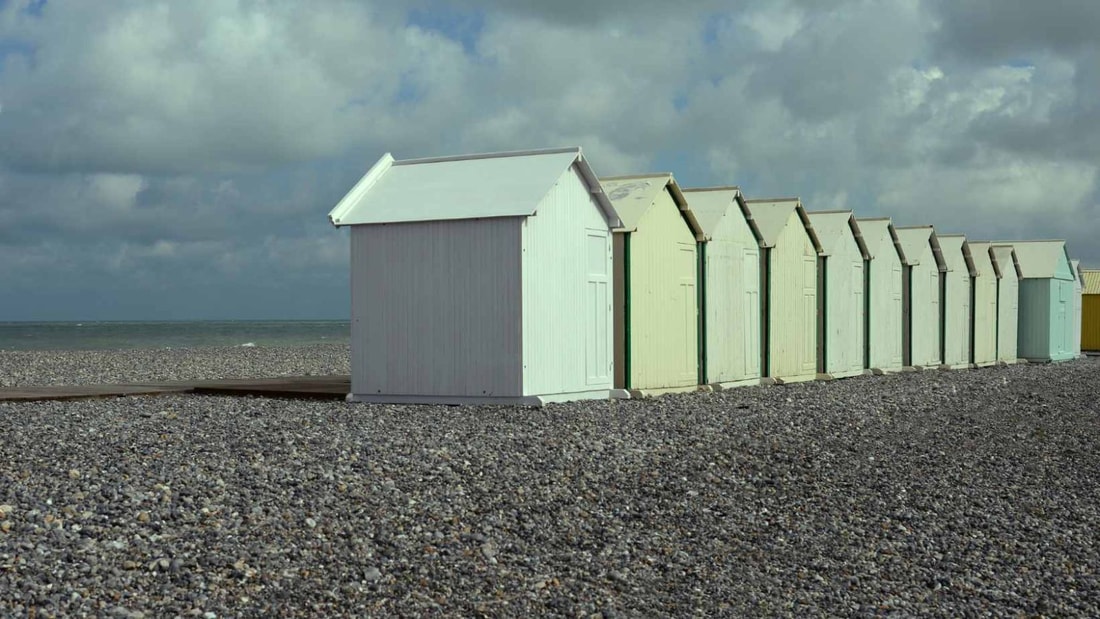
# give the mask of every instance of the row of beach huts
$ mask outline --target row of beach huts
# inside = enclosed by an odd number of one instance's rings
[[[396,161],[387,153],[328,214],[334,225],[351,229],[351,315],[352,385],[348,400],[395,403],[480,403],[533,404],[581,399],[639,397],[677,391],[814,380],[932,368],[960,368],[1073,359],[1080,355],[1082,282],[1063,241],[976,241],[928,227],[897,227],[887,218],[858,218],[850,211],[808,211],[797,198],[747,199],[737,187],[681,188],[669,173],[598,179],[579,148]]]

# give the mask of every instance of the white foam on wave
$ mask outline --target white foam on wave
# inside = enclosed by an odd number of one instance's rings
[[[247,343],[240,344],[239,347],[256,347],[256,344],[253,342],[245,342]]]

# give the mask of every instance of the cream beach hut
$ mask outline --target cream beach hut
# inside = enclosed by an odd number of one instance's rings
[[[1021,274],[1019,293],[1018,339],[1018,355],[1031,362],[1062,361],[1075,358],[1074,332],[1074,300],[1075,278],[1063,240],[1044,240],[1040,241],[1006,241],[1002,244],[1011,245],[1015,251]]]
[[[903,353],[905,366],[914,369],[923,369],[937,367],[942,364],[941,339],[942,335],[940,305],[942,272],[946,269],[942,252],[933,226],[896,227],[904,258],[903,281],[904,308],[903,325]]]
[[[333,225],[351,227],[351,401],[406,403],[497,403],[539,405],[545,402],[609,397],[614,375],[613,338],[612,232],[621,222],[579,148],[397,161],[385,154],[328,214]]]
[[[900,371],[904,366],[902,321],[904,313],[903,274],[904,257],[897,234],[889,218],[858,218],[858,224],[869,258],[867,262],[866,321],[866,366],[875,374]]]
[[[746,204],[741,191],[735,186],[683,190],[685,195],[703,231],[705,242],[702,246],[704,341],[704,369],[702,381],[717,389],[759,384],[761,377],[761,351],[760,234],[745,216]]]
[[[946,266],[942,287],[941,305],[942,323],[943,369],[964,369],[971,366],[972,282],[975,272],[970,250],[965,236],[953,234],[937,235]]]
[[[817,377],[817,259],[822,247],[798,198],[746,200],[746,217],[751,220],[761,235],[762,291],[764,306],[762,316],[766,318],[762,338],[762,367],[764,375],[778,383],[812,380]]]
[[[599,179],[623,223],[614,233],[615,332],[616,388],[629,390],[634,397],[698,389],[700,374],[698,255],[697,246],[703,235],[695,216],[672,175],[665,173]]]
[[[998,362],[1004,364],[1014,364],[1020,361],[1017,353],[1018,347],[1019,287],[1021,272],[1013,247],[1006,245],[991,245],[991,254],[999,275],[997,286],[997,298],[996,357]]]
[[[848,377],[862,374],[865,369],[865,342],[866,298],[865,263],[870,257],[858,225],[851,211],[822,211],[807,213],[822,249],[819,259],[818,278],[818,347],[818,373],[825,379]]]

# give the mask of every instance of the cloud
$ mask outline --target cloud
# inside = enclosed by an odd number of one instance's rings
[[[384,151],[407,157],[580,144],[600,175],[669,170],[685,185],[740,184],[750,196],[801,195],[810,208],[848,208],[909,223],[929,223],[975,237],[1016,236],[1069,237],[1074,254],[1099,267],[1097,162],[1100,158],[1100,47],[1091,39],[1100,24],[1094,2],[949,2],[941,0],[727,2],[422,0],[407,3],[337,0],[318,6],[288,1],[159,3],[126,0],[95,6],[75,0],[52,0],[29,11],[27,0],[0,3],[0,277],[19,299],[0,305],[0,318],[101,312],[101,317],[160,317],[187,314],[259,315],[267,302],[293,316],[347,315],[347,234],[330,228],[324,214]],[[193,299],[218,294],[208,307]],[[287,301],[288,289],[310,290]]]

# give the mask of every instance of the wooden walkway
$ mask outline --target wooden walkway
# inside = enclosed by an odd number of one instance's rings
[[[183,393],[290,398],[343,399],[350,390],[350,377],[346,375],[331,376],[306,376],[247,379],[176,381],[161,383],[139,383],[100,385],[34,386],[0,388],[0,401],[41,401],[115,397],[137,395],[158,395]]]

